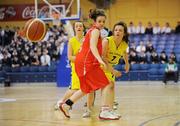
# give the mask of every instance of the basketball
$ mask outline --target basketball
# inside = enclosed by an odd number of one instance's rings
[[[45,24],[42,20],[35,18],[36,19],[31,19],[25,24],[24,31],[26,35],[26,37],[29,41],[36,42],[41,41],[44,37],[46,33],[46,28]]]

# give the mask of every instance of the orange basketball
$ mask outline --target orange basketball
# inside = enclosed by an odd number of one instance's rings
[[[26,32],[29,25],[34,19],[31,19],[27,21],[22,31],[22,35],[20,36],[25,37],[26,37]]]
[[[26,33],[26,37],[29,41],[36,42],[41,41],[44,37],[46,33],[46,26],[44,22],[42,20],[35,18],[36,19],[32,19],[27,22],[24,28],[24,32]]]

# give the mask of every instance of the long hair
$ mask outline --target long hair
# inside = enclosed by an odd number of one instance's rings
[[[113,33],[114,35],[114,30],[116,26],[121,25],[124,29],[124,35],[122,40],[126,42],[128,45],[129,41],[129,38],[128,40],[129,35],[127,31],[127,26],[124,22],[120,21],[121,22],[116,23],[113,28]]]
[[[96,21],[97,17],[102,16],[106,17],[105,12],[104,14],[104,10],[100,9],[93,9],[95,10],[91,10],[89,16],[89,17],[95,21]]]

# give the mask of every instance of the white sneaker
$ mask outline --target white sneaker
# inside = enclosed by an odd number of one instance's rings
[[[110,112],[114,115],[119,117],[120,118],[121,118],[120,114],[116,113],[114,110],[110,110]]]
[[[61,110],[63,114],[68,118],[70,118],[69,112],[70,106],[66,105],[68,104],[63,103],[61,104],[60,105],[59,109],[60,107],[60,112]]]
[[[55,110],[59,110],[60,104],[64,103],[62,101],[58,101],[54,106],[54,110],[57,111]]]
[[[118,106],[117,105],[113,105],[113,110],[117,110]]]
[[[87,109],[83,114],[82,118],[83,116],[83,118],[87,118],[91,117],[91,110]]]
[[[120,117],[117,116],[110,111],[108,110],[105,110],[101,111],[99,115],[99,119],[106,120],[119,120]]]

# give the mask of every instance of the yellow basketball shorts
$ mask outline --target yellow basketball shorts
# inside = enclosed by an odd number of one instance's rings
[[[115,76],[110,72],[106,71],[105,74],[109,81],[113,81],[114,83],[115,79]]]
[[[80,84],[78,76],[77,76],[76,72],[72,72],[71,75],[71,86],[69,88],[73,90],[77,90],[80,89]]]

